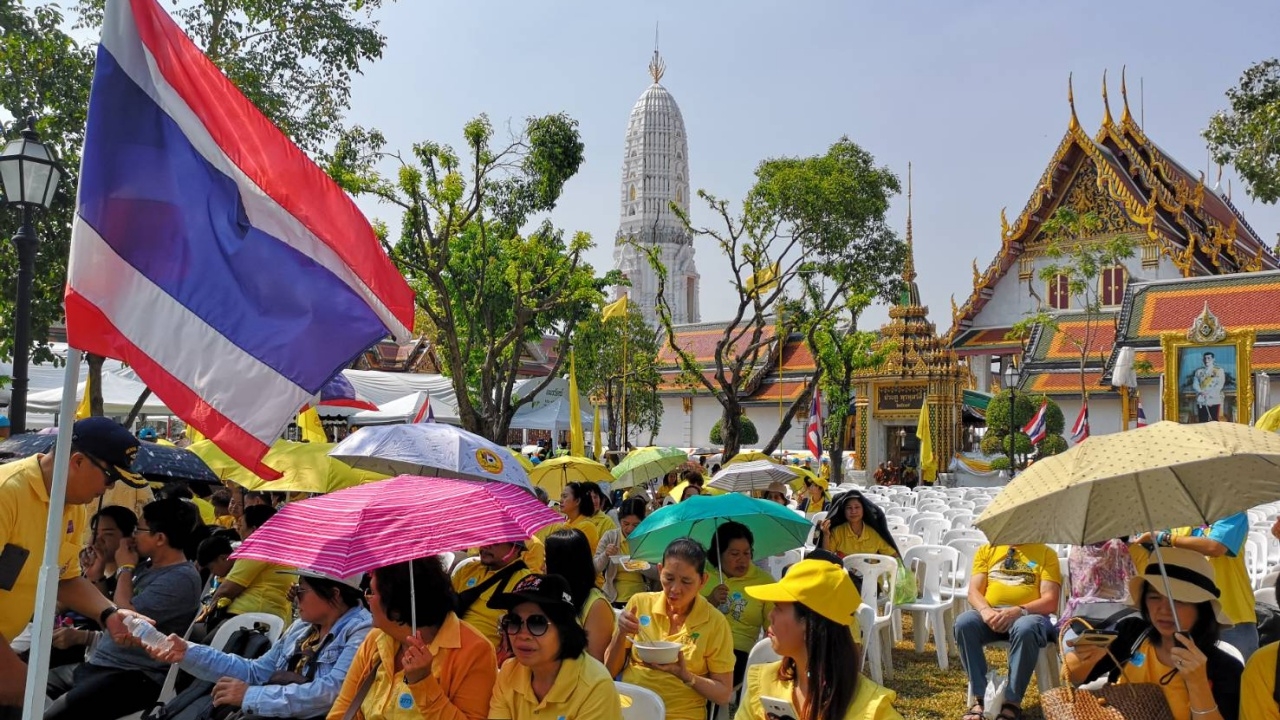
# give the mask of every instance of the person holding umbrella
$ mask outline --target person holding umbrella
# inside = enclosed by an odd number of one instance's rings
[[[735,660],[733,683],[735,687],[741,683],[750,651],[756,643],[762,630],[767,630],[771,604],[757,600],[747,591],[751,587],[770,583],[774,580],[770,574],[753,563],[754,534],[745,525],[730,520],[717,528],[711,544],[710,562],[718,571],[718,581],[713,585],[711,581],[705,584],[701,594],[726,617],[732,630]]]

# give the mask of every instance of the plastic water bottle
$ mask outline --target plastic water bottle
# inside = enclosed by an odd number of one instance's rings
[[[132,635],[140,640],[146,647],[158,650],[168,649],[170,642],[168,636],[161,632],[148,622],[136,616],[130,616],[125,619],[126,627]]]

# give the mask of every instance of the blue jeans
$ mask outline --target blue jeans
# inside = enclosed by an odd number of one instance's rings
[[[1230,644],[1239,650],[1246,663],[1252,654],[1258,649],[1260,641],[1256,623],[1239,623],[1232,626],[1222,629],[1220,633],[1220,640]]]
[[[987,686],[987,664],[983,649],[988,644],[1001,641],[1009,641],[1009,679],[1004,701],[1020,706],[1037,663],[1039,655],[1053,634],[1053,626],[1048,616],[1032,614],[1018,618],[1007,633],[997,633],[983,621],[978,610],[968,610],[955,621],[954,634],[962,663],[968,676],[970,693],[981,701]]]

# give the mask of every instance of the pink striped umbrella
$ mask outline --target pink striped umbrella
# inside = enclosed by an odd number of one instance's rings
[[[564,519],[522,488],[510,484],[453,479],[399,476],[288,504],[244,542],[232,557],[262,560],[343,577],[416,558],[494,543],[527,540],[536,530]]]

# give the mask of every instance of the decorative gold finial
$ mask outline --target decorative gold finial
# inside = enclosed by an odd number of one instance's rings
[[[1069,73],[1068,88],[1068,98],[1071,114],[1070,123],[1069,127],[1073,130],[1079,128],[1079,121],[1076,112],[1074,101],[1073,85],[1072,76],[1074,74]]]
[[[1132,119],[1128,102],[1126,80],[1125,76],[1127,66],[1122,66],[1122,74],[1121,91],[1123,104],[1121,124],[1131,123]]]
[[[914,262],[912,215],[912,165],[909,161],[908,168],[908,214],[906,224],[906,242],[907,252],[904,264],[902,277],[904,282],[910,284],[917,278]]]
[[[661,59],[659,51],[658,34],[658,26],[655,22],[655,49],[648,69],[655,84],[659,83],[665,73],[666,67],[665,62]]]
[[[1109,102],[1107,88],[1107,70],[1104,69],[1102,84],[1102,97],[1104,104],[1104,127],[1108,127],[1114,124],[1111,112],[1109,106]]]
[[[1219,320],[1209,308],[1209,304],[1206,300],[1201,316],[1197,317],[1187,332],[1187,338],[1192,342],[1200,344],[1215,343],[1225,339],[1226,331]]]

